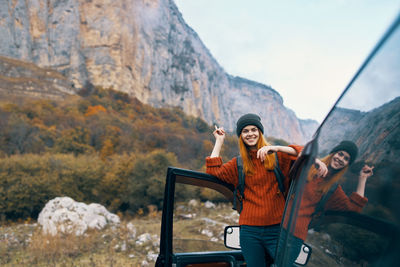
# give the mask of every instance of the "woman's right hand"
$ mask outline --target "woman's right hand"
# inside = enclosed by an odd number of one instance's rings
[[[216,140],[215,143],[214,147],[210,156],[211,158],[215,157],[219,157],[222,146],[225,136],[225,130],[221,127],[222,128],[218,128],[215,124],[215,129],[213,132],[213,134]]]
[[[216,140],[223,141],[226,135],[225,136],[225,131],[222,126],[220,129],[219,127],[215,125],[215,131],[214,129],[213,134]]]

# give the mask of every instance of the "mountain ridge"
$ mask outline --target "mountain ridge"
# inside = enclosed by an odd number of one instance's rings
[[[283,105],[283,100],[278,92],[269,86],[244,78],[229,75],[218,63],[193,29],[184,20],[173,0],[134,0],[105,2],[98,0],[86,1],[82,0],[50,1],[39,0],[15,1],[7,0],[0,3],[0,18],[3,22],[0,26],[0,55],[33,63],[41,67],[58,71],[72,83],[72,90],[77,92],[89,84],[121,91],[155,107],[178,106],[190,115],[202,118],[210,124],[216,123],[223,126],[230,131],[234,131],[236,120],[244,113],[250,112],[259,114],[269,135],[296,143],[303,144],[308,141],[319,123],[305,123],[296,117],[295,113]]]

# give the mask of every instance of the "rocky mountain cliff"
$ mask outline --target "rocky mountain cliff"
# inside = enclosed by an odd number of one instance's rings
[[[184,21],[173,0],[39,0],[2,0],[0,4],[0,55],[34,64],[41,68],[60,72],[66,79],[60,78],[63,82],[63,89],[55,89],[66,93],[76,92],[89,84],[122,91],[156,107],[169,106],[181,106],[186,113],[202,118],[210,124],[215,123],[233,132],[238,117],[244,113],[251,112],[260,114],[268,135],[302,144],[309,139],[317,126],[317,122],[299,120],[294,112],[284,106],[282,98],[277,91],[268,86],[242,78],[228,75],[213,57],[197,35]],[[9,94],[20,90],[24,85],[7,86]],[[3,73],[3,80],[15,78],[14,72]],[[3,88],[3,93],[8,91]]]

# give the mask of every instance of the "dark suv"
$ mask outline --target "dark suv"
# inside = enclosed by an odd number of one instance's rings
[[[359,150],[357,159],[338,182],[347,196],[356,190],[359,170],[366,164],[373,167],[373,174],[367,181],[365,192],[368,202],[361,212],[323,209],[314,216],[307,229],[307,237],[295,264],[311,266],[400,266],[400,256],[400,17],[399,17],[377,45],[346,88],[291,169],[291,184],[283,220],[279,246],[274,266],[291,266],[290,258],[291,240],[301,213],[301,202],[309,193],[306,189],[310,168],[315,164],[315,158],[321,158],[329,153],[333,147],[343,140],[349,140],[357,144]],[[241,253],[238,239],[237,216],[231,208],[234,187],[204,173],[170,167],[167,172],[163,209],[160,248],[156,266],[202,266],[245,266],[245,262]],[[194,200],[188,204],[177,201],[182,191],[200,190],[205,199],[209,196],[219,199],[215,192],[221,194],[217,205],[211,202],[201,202]]]

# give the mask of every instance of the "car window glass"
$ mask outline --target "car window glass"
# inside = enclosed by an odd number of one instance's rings
[[[173,253],[179,253],[184,252],[217,251],[228,250],[224,245],[224,226],[237,224],[238,220],[238,213],[232,209],[231,203],[226,201],[222,194],[210,189],[189,185],[177,184],[175,192],[175,199],[173,225]]]
[[[365,70],[361,73],[359,77],[343,97],[338,104],[338,107],[356,110],[363,112],[368,112],[385,104],[388,103],[400,95],[400,82],[399,78],[400,64],[400,54],[398,50],[398,46],[400,42],[400,34],[396,33],[384,44],[384,47],[376,54],[371,63],[366,66]]]
[[[349,89],[340,100],[322,128],[318,141],[319,151],[319,157],[322,157],[343,140],[350,140],[358,146],[358,154],[356,159],[340,182],[345,192],[349,194],[357,189],[359,172],[366,163],[374,167],[373,174],[366,183],[365,195],[368,199],[368,204],[363,210],[366,214],[385,219],[395,223],[399,223],[398,205],[400,186],[400,180],[395,177],[399,175],[400,128],[400,49],[400,30],[398,26],[391,36],[374,56]]]
[[[390,35],[379,44],[357,74],[317,132],[313,145],[318,151],[315,156],[327,166],[328,174],[324,177],[317,172],[322,169],[318,163],[310,162],[302,174],[300,180],[293,183],[293,190],[289,196],[283,224],[285,233],[289,232],[291,236],[302,239],[314,248],[310,261],[320,265],[363,266],[367,262],[376,262],[386,254],[388,246],[399,246],[399,240],[394,239],[399,230],[400,220],[399,204],[400,198],[400,160],[398,156],[400,151],[400,49],[400,31],[398,26],[393,28]],[[347,166],[343,157],[334,157],[342,150],[353,155]],[[281,258],[289,259],[289,250],[283,246],[280,250]],[[287,235],[281,235],[286,241]],[[351,145],[355,143],[356,149]]]

